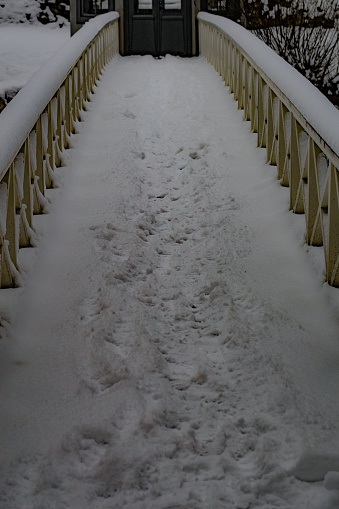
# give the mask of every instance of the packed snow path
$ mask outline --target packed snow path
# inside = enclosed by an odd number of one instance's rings
[[[338,375],[339,351],[333,292],[323,283],[303,245],[303,219],[287,212],[288,191],[277,184],[274,168],[264,165],[264,151],[256,148],[256,139],[215,71],[201,59],[117,57],[105,71],[60,170],[61,188],[50,192],[51,214],[37,218],[37,231],[49,230],[41,237],[38,249],[27,250],[21,255],[28,268],[24,290],[1,292],[2,309],[10,294],[19,308],[0,343],[1,460],[0,509],[331,509],[339,508]]]

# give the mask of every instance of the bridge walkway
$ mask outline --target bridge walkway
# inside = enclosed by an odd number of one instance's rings
[[[24,250],[22,263],[28,268],[24,290],[2,290],[13,295],[12,320],[0,345],[1,457],[2,472],[1,497],[8,509],[21,507],[106,508],[197,508],[300,507],[331,507],[336,493],[325,492],[320,483],[302,483],[294,476],[308,478],[302,467],[291,476],[291,467],[312,447],[317,446],[320,470],[328,458],[319,444],[324,444],[336,462],[333,440],[337,437],[339,381],[337,375],[339,352],[334,307],[334,289],[323,285],[302,242],[303,218],[288,212],[288,190],[278,185],[274,168],[265,164],[264,150],[256,148],[256,139],[216,72],[201,58],[183,60],[169,56],[158,61],[150,57],[117,57],[105,70],[59,171],[61,188],[49,191],[51,214],[37,218],[37,233],[44,231],[37,249]]]

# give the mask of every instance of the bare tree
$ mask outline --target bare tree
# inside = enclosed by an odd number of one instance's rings
[[[308,79],[332,101],[335,105],[339,106],[339,0],[283,0],[279,2],[275,0],[244,0],[243,5],[243,14],[247,28],[251,29],[254,33]]]

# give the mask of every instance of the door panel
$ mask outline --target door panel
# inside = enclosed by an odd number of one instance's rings
[[[153,54],[155,49],[156,43],[156,38],[154,16],[133,16],[132,20],[131,35],[131,49],[130,54]]]
[[[185,55],[185,41],[184,18],[181,16],[164,16],[161,18],[160,41],[160,55],[164,55],[167,53],[175,55]]]
[[[164,55],[168,53],[175,55],[191,56],[191,12],[188,6],[191,0],[125,0],[125,42],[126,54],[150,54],[154,56]]]

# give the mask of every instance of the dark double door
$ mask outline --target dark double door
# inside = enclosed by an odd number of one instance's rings
[[[192,56],[191,25],[191,0],[125,0],[125,54],[132,54],[160,56],[167,54],[186,56]]]

